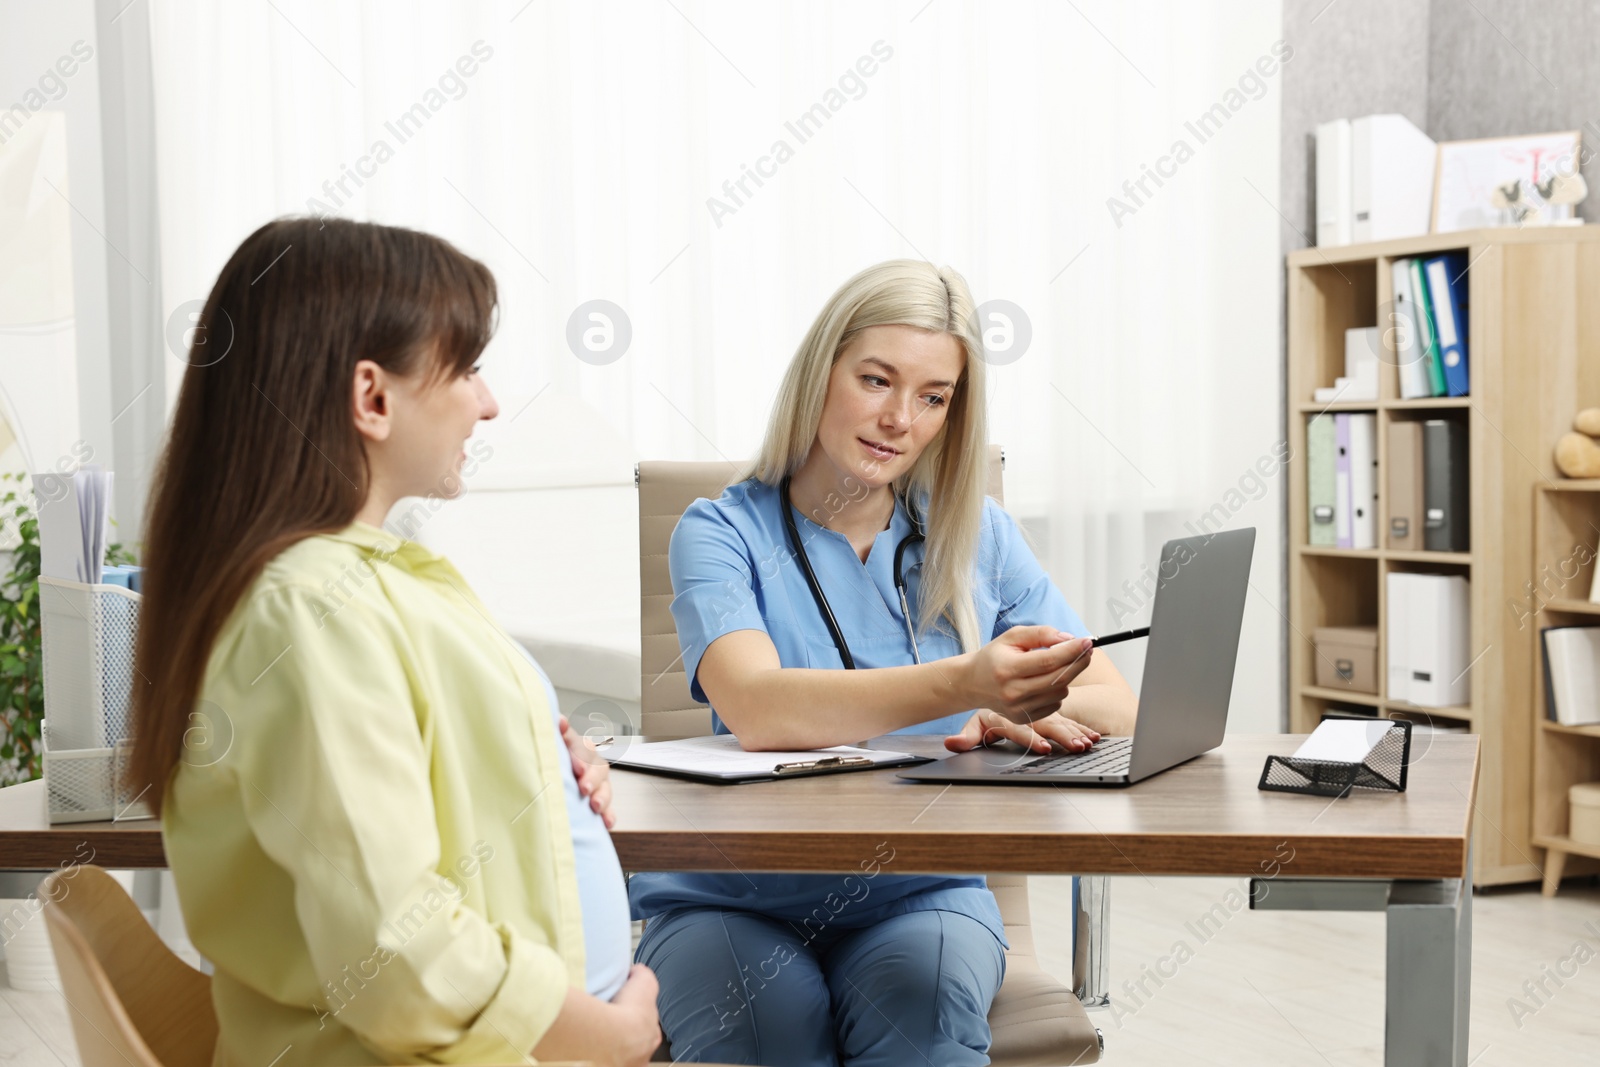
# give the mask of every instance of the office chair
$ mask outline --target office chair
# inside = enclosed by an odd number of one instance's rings
[[[993,1067],[1020,1067],[1094,1063],[1098,1060],[1104,1043],[1083,1007],[1107,1005],[1107,878],[1081,876],[1074,879],[1074,993],[1040,968],[1034,950],[1026,876],[990,875],[987,881],[997,900],[1010,944],[1004,981],[988,1014],[993,1037],[990,1055]],[[691,698],[670,607],[673,597],[667,554],[671,535],[686,508],[698,497],[714,499],[740,472],[731,463],[716,463],[654,462],[638,464],[641,596],[641,733],[656,741],[711,733],[710,710]],[[987,493],[1001,501],[1003,454],[998,446],[991,446]]]
[[[210,1067],[218,1033],[208,975],[189,966],[166,947],[130,897],[106,871],[90,864],[57,871],[45,879],[38,890],[71,1018],[82,1067]],[[543,1067],[587,1067],[588,1061],[541,1061]]]

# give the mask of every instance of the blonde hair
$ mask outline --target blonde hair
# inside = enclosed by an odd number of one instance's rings
[[[774,487],[801,467],[816,440],[832,369],[847,345],[865,328],[883,325],[906,326],[953,335],[965,352],[965,367],[950,398],[944,424],[909,472],[894,481],[892,490],[923,507],[926,551],[916,627],[921,634],[939,619],[949,623],[965,652],[981,646],[973,592],[988,457],[985,380],[981,338],[968,285],[959,273],[918,260],[901,259],[870,266],[844,283],[822,307],[786,371],[760,452],[747,475]]]

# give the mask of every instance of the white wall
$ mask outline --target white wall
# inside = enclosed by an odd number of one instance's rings
[[[295,2],[224,8],[166,0],[150,5],[157,71],[171,73],[157,84],[165,309],[204,295],[225,257],[261,221],[320,202],[343,215],[414,226],[444,235],[489,264],[501,283],[503,319],[484,371],[509,414],[587,402],[622,452],[657,459],[744,458],[755,450],[782,368],[827,294],[862,265],[894,256],[923,256],[963,271],[979,300],[1013,300],[1031,320],[1032,346],[1017,362],[991,368],[993,437],[1008,448],[1008,504],[1029,523],[1047,568],[1093,629],[1139,624],[1149,612],[1121,591],[1155,565],[1161,542],[1220,507],[1229,526],[1256,525],[1260,534],[1231,719],[1235,730],[1276,730],[1281,720],[1281,528],[1278,189],[1281,4],[1252,3],[841,4],[530,5],[514,21],[497,5],[412,6],[401,16]],[[632,347],[604,366],[575,357],[564,336],[569,314],[596,296],[619,302],[632,320]],[[478,44],[493,52],[415,135],[399,142],[389,126]],[[816,135],[798,140],[785,124],[824,98],[862,58],[891,49]],[[780,140],[794,149],[732,213],[713,217],[708,205]],[[1190,154],[1126,216],[1107,210],[1183,139]],[[337,198],[328,190],[383,141],[393,154]],[[1187,125],[1226,100],[1224,126],[1201,139]],[[1112,658],[1137,682],[1143,650],[1125,645]],[[1240,79],[1264,62],[1271,69],[1239,94]],[[633,560],[594,560],[596,571],[634,567]],[[1273,468],[1270,484],[1255,484],[1258,460]]]
[[[18,443],[0,454],[0,466],[12,470],[46,470],[83,456],[73,445],[81,439],[102,462],[111,455],[110,429],[113,416],[108,360],[107,259],[115,254],[96,230],[105,230],[97,35],[92,0],[63,0],[46,4],[7,4],[0,18],[0,110],[20,104],[28,117],[9,120],[5,130],[23,129],[0,148],[7,200],[1,211],[8,225],[0,230],[0,260],[7,269],[51,271],[49,261],[69,260],[71,278],[66,292],[56,283],[34,308],[11,306],[0,326],[0,398],[7,419],[16,423]],[[24,162],[13,154],[50,122],[49,112],[58,112],[64,121],[67,181],[59,193],[29,179],[32,211],[14,199]],[[14,224],[40,212],[61,215],[70,236],[66,245],[42,250],[30,241],[18,241]],[[56,64],[66,58],[73,73],[61,78]],[[79,41],[79,56],[87,48],[92,57],[79,63],[72,50]]]

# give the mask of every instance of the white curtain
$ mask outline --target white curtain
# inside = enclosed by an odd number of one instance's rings
[[[592,450],[646,458],[745,459],[756,448],[781,371],[822,302],[852,272],[887,257],[925,257],[963,272],[979,301],[1008,300],[1025,314],[1032,341],[1019,358],[992,368],[992,436],[1007,448],[1006,502],[1034,537],[1041,557],[1092,630],[1106,632],[1148,620],[1151,571],[1161,542],[1205,515],[1259,531],[1231,728],[1278,728],[1282,474],[1261,477],[1282,438],[1279,349],[1279,3],[1075,2],[734,3],[705,0],[368,5],[272,0],[239,4],[152,2],[162,213],[163,286],[168,309],[204,297],[221,264],[247,233],[275,215],[321,210],[441,233],[492,267],[502,288],[502,323],[485,368],[507,415],[586,406],[609,439]],[[568,347],[568,318],[592,299],[620,306],[632,333],[627,352],[610,363]],[[1136,685],[1143,655],[1134,642],[1115,657]],[[551,469],[584,464],[585,444],[576,441]]]

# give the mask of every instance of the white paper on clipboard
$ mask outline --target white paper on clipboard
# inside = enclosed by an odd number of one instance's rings
[[[613,756],[602,747],[601,754],[616,766],[627,768],[650,769],[683,774],[733,778],[771,775],[779,765],[809,762],[831,756],[866,758],[874,765],[904,761],[909,757],[907,753],[846,746],[840,746],[811,750],[749,752],[742,749],[737,738],[732,733],[659,742],[652,742],[630,745]]]

